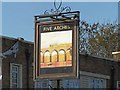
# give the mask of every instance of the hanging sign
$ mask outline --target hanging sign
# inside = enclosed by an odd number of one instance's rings
[[[36,24],[35,37],[35,76],[36,78],[47,79],[59,79],[73,77],[77,77],[78,75],[78,40],[78,21],[76,20],[70,20],[66,21],[62,21],[46,22],[41,22]]]

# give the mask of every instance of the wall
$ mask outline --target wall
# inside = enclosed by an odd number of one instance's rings
[[[117,80],[120,80],[120,62],[117,62],[112,59],[107,59],[99,57],[92,56],[86,55],[82,55],[81,53],[80,58],[81,58],[80,61],[80,69],[81,71],[85,71],[94,73],[106,75],[111,77],[109,78],[111,79],[107,79],[107,87],[110,88],[116,88],[117,84],[116,86]],[[113,75],[112,73],[113,71]]]
[[[13,46],[16,41],[19,41],[19,50],[16,55],[17,56],[13,55],[7,56],[7,58],[5,58],[1,61],[3,61],[2,64],[2,72],[3,78],[2,83],[3,83],[2,87],[5,88],[10,88],[10,63],[12,63],[21,64],[22,66],[22,88],[29,88],[27,87],[31,88],[34,87],[33,78],[33,69],[32,65],[33,59],[33,43],[29,43],[29,42],[22,41],[15,39],[3,37],[2,42],[2,47],[3,45],[2,52],[4,52],[10,48],[12,46]],[[28,52],[28,56],[25,55],[27,55],[26,52]],[[27,71],[29,71],[28,74],[27,76]],[[28,60],[28,64],[27,62]]]

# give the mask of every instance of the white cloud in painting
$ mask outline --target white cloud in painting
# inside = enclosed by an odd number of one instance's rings
[[[68,30],[70,31],[65,31],[53,32],[41,33],[41,48],[46,48],[50,46],[48,45],[58,44],[71,43],[72,43],[72,30]]]

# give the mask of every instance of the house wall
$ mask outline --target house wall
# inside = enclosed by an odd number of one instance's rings
[[[16,55],[11,55],[6,57],[8,58],[4,58],[2,61],[2,73],[3,77],[2,82],[3,83],[2,86],[4,88],[10,88],[10,64],[13,63],[22,65],[22,88],[29,88],[27,87],[32,88],[34,87],[33,76],[33,69],[32,65],[33,61],[33,44],[31,43],[26,43],[26,42],[15,39],[2,38],[2,52],[5,52],[6,51],[18,41],[19,43],[19,50]],[[26,53],[27,51],[29,55],[27,56],[26,57]],[[29,71],[28,73],[27,75],[27,71]],[[27,63],[28,60],[28,65]]]
[[[80,69],[81,71],[85,71],[94,73],[106,75],[110,77],[110,79],[107,79],[107,88],[113,88],[111,87],[116,88],[117,84],[116,86],[117,82],[117,80],[120,80],[120,63],[113,60],[106,59],[92,56],[86,55],[80,55],[80,59],[81,57],[80,62]],[[114,72],[113,76],[112,73],[112,72]],[[113,77],[114,80],[112,80]]]

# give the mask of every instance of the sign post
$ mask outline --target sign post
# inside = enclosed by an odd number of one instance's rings
[[[57,14],[45,15],[41,15],[35,16],[35,34],[34,53],[34,78],[37,79],[44,79],[55,80],[53,79],[59,80],[67,78],[78,78],[79,76],[79,11],[75,11],[77,12],[69,12]]]

